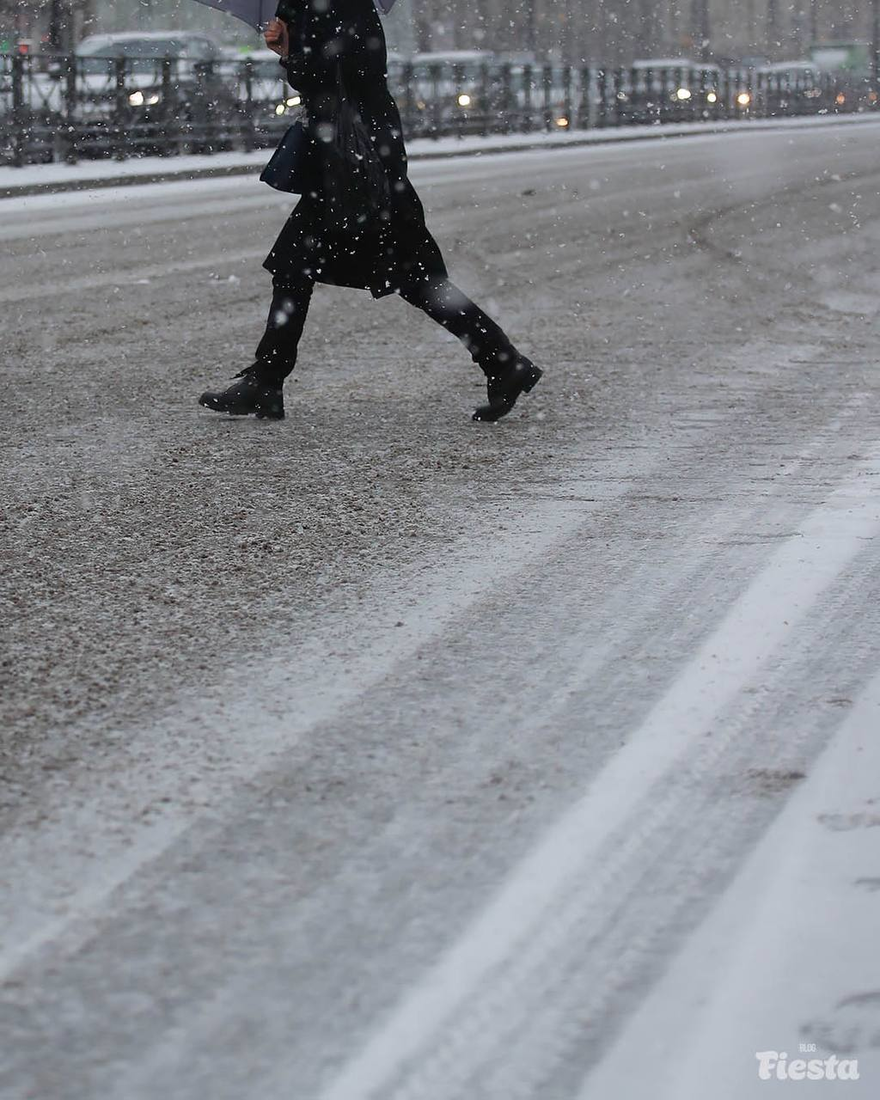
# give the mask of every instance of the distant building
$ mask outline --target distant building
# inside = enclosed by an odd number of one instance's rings
[[[156,29],[191,29],[208,30],[227,40],[256,39],[256,35],[239,22],[190,0],[0,0],[0,29],[6,37],[10,35],[40,43],[43,48],[69,49],[90,33]]]
[[[625,65],[638,58],[675,57],[735,62],[761,58],[779,60],[806,57],[813,42],[870,40],[872,0],[740,0],[435,0],[400,0],[386,24],[390,48],[405,53],[430,50],[475,49],[534,55],[535,59]],[[196,29],[210,32],[225,42],[256,43],[256,36],[240,23],[192,0],[0,0],[0,30],[5,38],[31,38],[65,50],[89,32],[141,29]]]
[[[257,35],[244,24],[192,0],[0,0],[0,32],[10,42],[23,39],[41,43],[43,48],[70,49],[83,37],[92,33],[137,30],[206,30],[224,43],[258,45]],[[412,13],[407,0],[401,1],[386,22],[390,48],[412,53],[415,48]]]
[[[812,41],[869,39],[872,0],[804,0],[796,5],[787,0],[520,0],[512,5],[510,0],[400,0],[412,10],[416,37],[421,49],[488,49],[513,52],[532,51],[539,59],[568,60],[574,63],[600,62],[624,65],[640,57],[687,57],[736,62],[751,58],[787,59],[807,56]]]
[[[12,49],[19,43],[33,43],[34,49],[70,49],[82,35],[92,15],[93,0],[0,0],[0,31],[5,49]]]

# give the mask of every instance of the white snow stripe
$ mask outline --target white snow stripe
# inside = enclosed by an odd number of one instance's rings
[[[876,862],[876,843],[869,828],[851,828],[838,833],[821,823],[823,811],[832,810],[857,817],[875,795],[880,768],[880,673],[864,689],[834,735],[715,907],[589,1074],[577,1100],[644,1100],[703,1100],[710,1079],[712,1100],[737,1100],[766,1094],[764,1083],[758,1081],[754,1052],[798,1037],[801,1024],[851,990],[876,989],[880,978],[880,959],[871,947],[876,937],[876,902],[865,890],[844,901],[840,893]],[[847,1086],[846,1097],[876,1099],[880,1067],[880,1051],[862,1048],[857,1052],[867,1090]],[[826,1058],[829,1050],[808,1057]]]

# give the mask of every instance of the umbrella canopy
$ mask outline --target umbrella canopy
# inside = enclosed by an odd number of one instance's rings
[[[274,18],[278,5],[278,0],[196,0],[201,3],[229,14],[243,21],[258,30],[262,29]]]
[[[216,9],[227,13],[243,21],[257,30],[261,30],[274,18],[279,5],[279,0],[196,0],[199,2]],[[386,14],[390,12],[396,0],[374,0],[376,6],[382,13]]]

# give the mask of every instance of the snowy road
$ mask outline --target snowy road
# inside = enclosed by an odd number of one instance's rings
[[[481,382],[460,347],[399,301],[319,288],[283,424],[223,419],[197,408],[194,397],[243,366],[260,330],[268,280],[259,267],[286,205],[250,177],[11,200],[0,204],[4,369],[2,763],[0,767],[0,1095],[5,1100],[277,1100],[749,1100],[797,1086],[758,1079],[756,1051],[859,1060],[859,1081],[802,1084],[810,1093],[874,1098],[880,1088],[880,878],[875,827],[880,823],[880,480],[880,163],[874,126],[706,137],[417,165],[414,174],[456,280],[496,314],[548,373],[512,416],[494,427],[469,422]]]

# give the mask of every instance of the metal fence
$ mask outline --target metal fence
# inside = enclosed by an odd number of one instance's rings
[[[275,61],[192,62],[176,58],[163,59],[1,56],[0,61],[0,163],[11,165],[96,158],[246,150],[275,145],[300,102]],[[762,70],[725,70],[691,65],[623,68],[396,62],[389,67],[389,83],[399,102],[408,138],[523,133],[709,120],[740,119],[856,112],[877,109],[877,96],[868,81],[819,73],[803,66]]]

